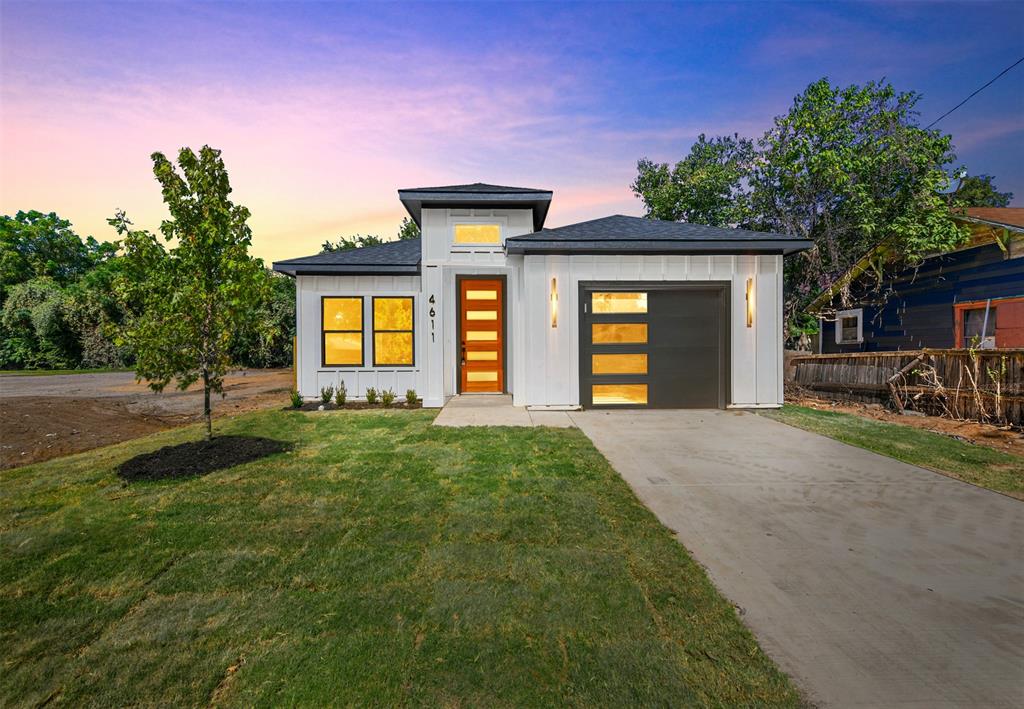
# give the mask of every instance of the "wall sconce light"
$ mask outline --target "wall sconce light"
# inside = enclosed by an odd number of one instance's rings
[[[755,303],[754,290],[754,278],[748,278],[746,282],[746,327],[751,328],[753,323]]]
[[[557,282],[556,278],[551,278],[551,290],[550,294],[551,306],[551,328],[557,328],[558,312],[558,301]]]

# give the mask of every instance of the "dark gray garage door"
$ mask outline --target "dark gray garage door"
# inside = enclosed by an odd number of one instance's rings
[[[724,408],[728,400],[728,284],[719,282],[696,284],[613,283],[580,283],[580,370],[581,404],[585,407]]]

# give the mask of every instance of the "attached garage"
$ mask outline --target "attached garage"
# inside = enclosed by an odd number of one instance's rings
[[[684,283],[678,282],[580,282],[580,313],[579,342],[580,402],[584,407],[713,408],[723,408],[729,403],[729,282]]]

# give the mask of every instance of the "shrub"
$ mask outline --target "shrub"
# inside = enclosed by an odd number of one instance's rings
[[[300,392],[296,389],[292,389],[290,392],[290,396],[291,404],[292,408],[300,408],[304,402],[303,397]]]
[[[415,404],[418,399],[416,391],[413,389],[408,389],[406,393],[406,401],[407,405],[411,406]]]
[[[394,401],[396,397],[396,393],[390,389],[382,391],[380,395],[382,403],[384,407],[390,407]]]
[[[366,399],[367,403],[372,405],[376,403],[378,398],[378,393],[376,389],[372,387],[366,389]]]
[[[343,380],[339,385],[335,393],[335,401],[336,405],[340,407],[345,405],[347,398],[347,389]]]
[[[323,404],[328,404],[332,399],[334,395],[334,389],[333,385],[328,385],[327,387],[321,388],[320,393],[320,397]]]

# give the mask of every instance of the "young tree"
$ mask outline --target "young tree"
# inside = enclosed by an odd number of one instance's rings
[[[178,153],[178,170],[161,152],[152,153],[153,169],[171,218],[163,221],[159,229],[165,242],[173,243],[168,249],[150,232],[134,230],[122,211],[109,221],[124,239],[126,266],[121,286],[126,296],[143,305],[125,330],[125,339],[136,355],[136,375],[156,391],[162,391],[173,379],[182,391],[200,379],[203,383],[206,438],[212,438],[211,393],[223,393],[223,379],[230,367],[229,343],[234,332],[256,327],[257,308],[268,299],[268,283],[261,261],[250,256],[251,231],[247,223],[250,210],[229,200],[231,187],[220,151],[205,145],[197,154],[185,147]]]
[[[954,205],[961,207],[1008,207],[1014,196],[1012,192],[999,192],[994,184],[994,176],[983,174],[981,175],[963,177],[955,191],[951,193],[951,200]]]

